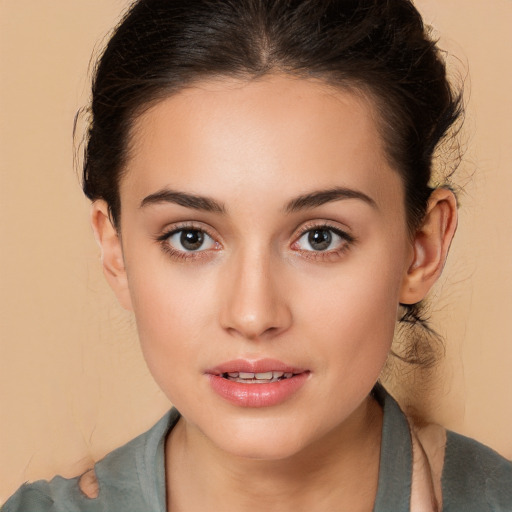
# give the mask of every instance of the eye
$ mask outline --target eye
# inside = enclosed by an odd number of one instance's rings
[[[166,241],[169,246],[176,251],[183,252],[197,252],[212,249],[216,247],[216,242],[204,231],[197,229],[180,229],[170,234],[166,237]]]
[[[329,227],[317,227],[308,230],[293,244],[295,249],[306,251],[313,251],[318,252],[337,251],[346,247],[349,242],[352,241],[352,237],[340,230]]]

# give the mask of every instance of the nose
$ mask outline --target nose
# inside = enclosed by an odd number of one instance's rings
[[[222,287],[224,296],[221,302],[220,322],[222,327],[232,335],[238,336],[250,340],[260,340],[274,338],[289,328],[292,322],[292,316],[281,273],[278,264],[272,264],[270,255],[260,253],[241,255],[229,262],[224,273]]]

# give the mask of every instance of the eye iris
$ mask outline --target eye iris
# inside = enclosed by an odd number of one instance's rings
[[[203,245],[204,241],[204,233],[198,230],[188,230],[182,232],[180,238],[180,243],[185,249],[190,251],[199,249]]]
[[[308,236],[308,241],[313,250],[317,251],[321,251],[327,249],[330,245],[332,241],[332,235],[330,231],[325,229],[317,229],[310,232]]]

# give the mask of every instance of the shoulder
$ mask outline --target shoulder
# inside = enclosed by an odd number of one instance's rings
[[[78,481],[78,477],[73,479],[65,479],[61,477],[56,477],[49,482],[41,480],[33,483],[22,485],[17,491],[4,505],[1,509],[2,512],[55,512],[63,510],[63,505],[70,512],[74,512],[81,509],[79,508],[80,496],[75,496],[79,492]]]
[[[125,512],[147,510],[160,510],[162,497],[160,491],[164,482],[164,461],[163,446],[166,434],[178,420],[179,414],[173,409],[148,431],[107,455],[90,470],[83,475],[69,479],[57,476],[50,481],[39,481],[21,486],[18,490],[3,506],[0,512],[97,512],[112,509],[113,503],[117,509]]]
[[[443,499],[445,512],[462,510],[461,505],[466,512],[501,512],[512,512],[512,462],[506,459],[490,448],[474,440],[448,430],[446,437],[445,459],[442,475]]]

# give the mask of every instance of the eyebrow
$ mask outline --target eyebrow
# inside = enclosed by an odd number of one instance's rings
[[[377,204],[371,197],[359,191],[343,187],[337,187],[329,189],[317,191],[300,196],[292,200],[286,205],[285,210],[287,213],[291,213],[321,206],[330,202],[346,199],[358,199],[363,201],[373,208],[377,209]]]
[[[360,199],[374,208],[377,208],[375,201],[365,194],[359,191],[343,187],[337,187],[329,189],[317,191],[302,195],[289,201],[285,207],[285,213],[292,213],[304,210],[318,207],[330,202],[346,199]],[[150,205],[165,203],[171,203],[197,210],[225,214],[226,210],[224,205],[211,198],[188,193],[171,190],[166,188],[149,195],[143,199],[140,205],[141,208]]]
[[[141,208],[150,205],[165,203],[172,203],[192,209],[224,214],[226,211],[224,205],[210,198],[182,192],[175,191],[168,189],[163,189],[155,193],[149,195],[143,199],[140,205]]]

